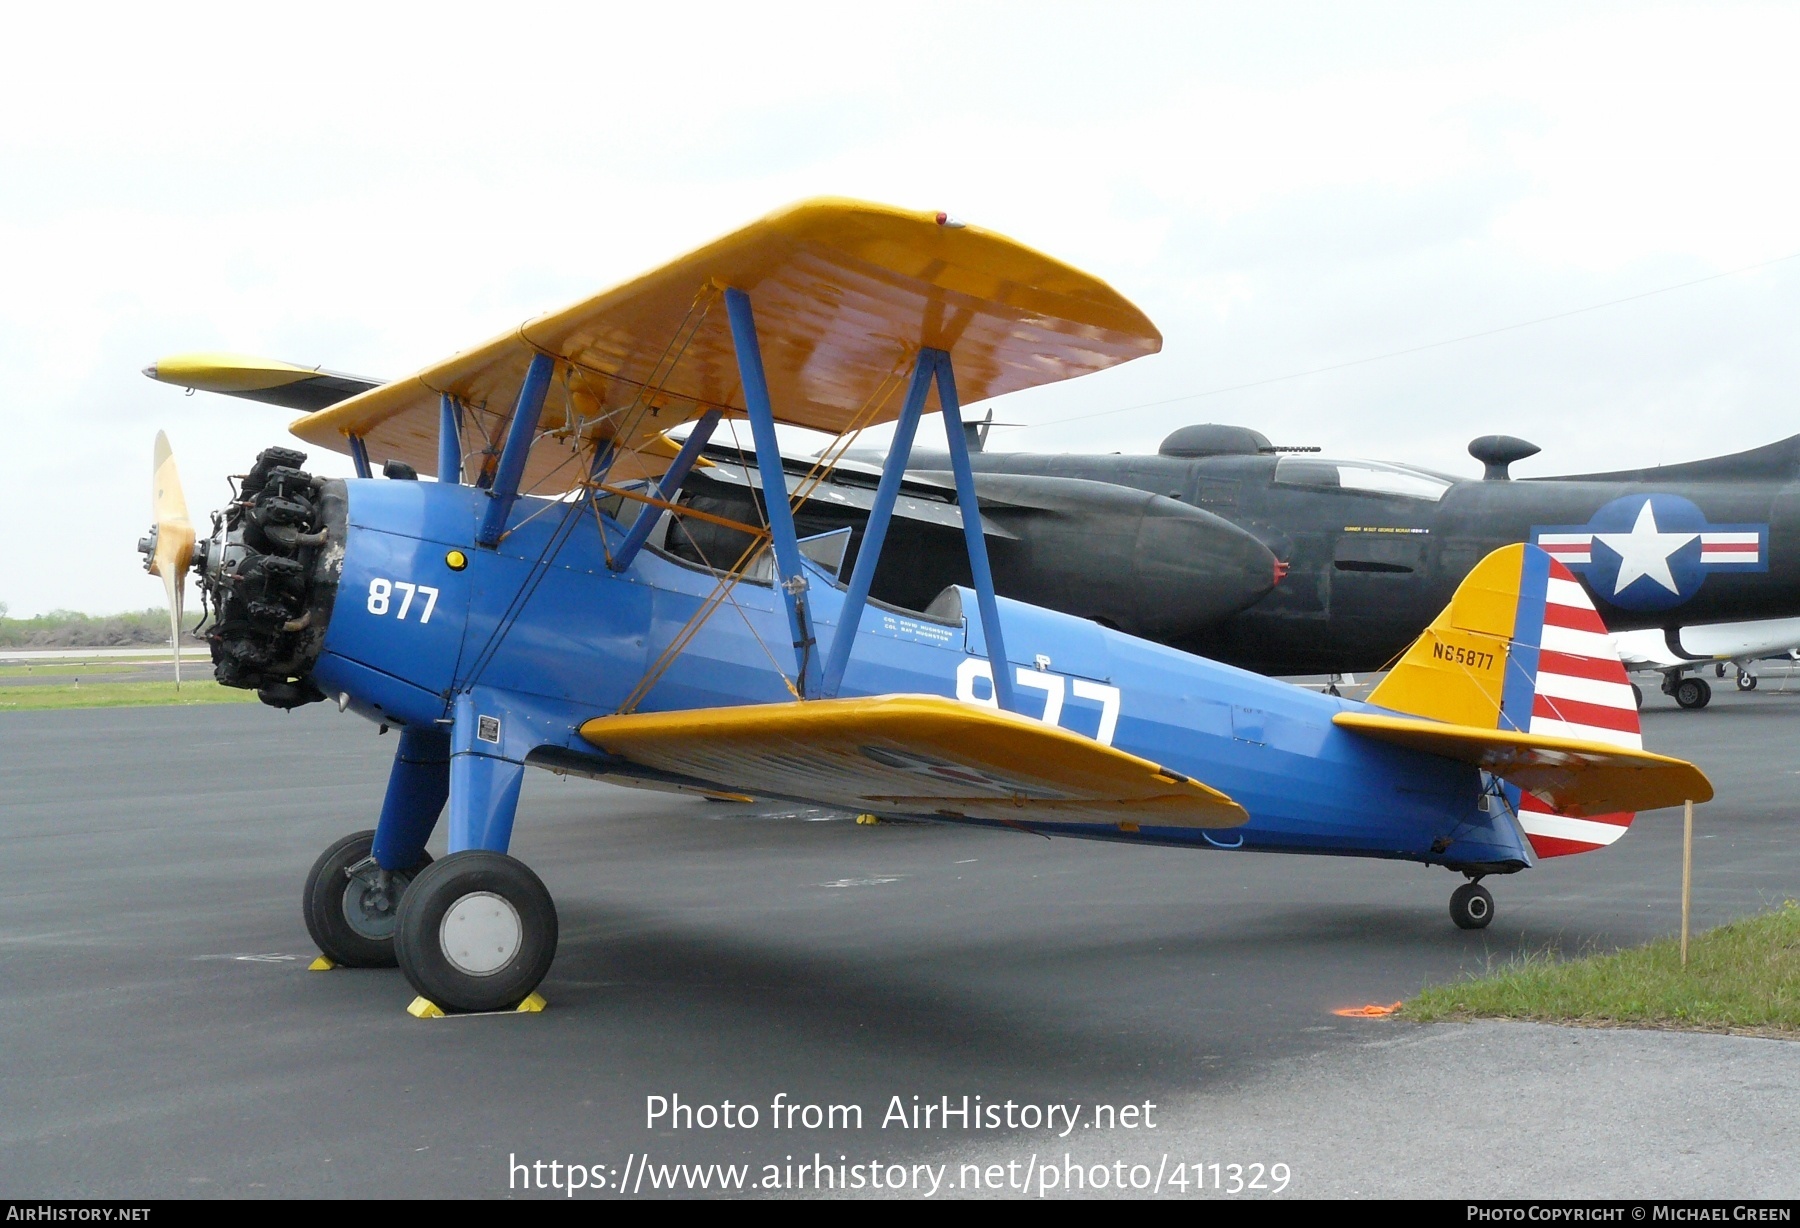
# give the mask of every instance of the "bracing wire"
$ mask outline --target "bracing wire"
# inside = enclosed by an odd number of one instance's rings
[[[797,687],[761,636],[749,614],[737,601],[733,591],[737,585],[734,580],[731,584],[721,586],[724,596],[744,621],[746,627],[788,689],[798,697]],[[716,573],[717,570],[689,529],[682,516],[673,517],[676,528],[683,533],[704,567]],[[710,517],[714,522],[722,522],[724,518]],[[735,526],[742,531],[749,526]]]

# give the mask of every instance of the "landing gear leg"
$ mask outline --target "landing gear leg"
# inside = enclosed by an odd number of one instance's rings
[[[1487,928],[1493,918],[1494,906],[1491,894],[1477,881],[1471,881],[1454,890],[1450,902],[1450,914],[1455,925],[1461,929],[1470,930]]]
[[[393,942],[399,903],[411,880],[431,859],[424,846],[442,810],[448,789],[448,739],[438,730],[406,728],[401,734],[381,816],[375,830],[354,833],[334,843],[320,856],[309,873],[303,895],[303,917],[309,933],[321,952],[335,964],[351,967],[393,967],[396,961]]]
[[[487,1011],[515,1006],[532,993],[551,965],[559,936],[554,902],[539,878],[521,862],[507,855],[524,769],[522,760],[505,756],[508,716],[477,713],[475,700],[467,693],[457,698],[449,770],[449,854],[419,872],[400,901],[394,943],[398,963],[410,984],[425,998],[447,1011]]]

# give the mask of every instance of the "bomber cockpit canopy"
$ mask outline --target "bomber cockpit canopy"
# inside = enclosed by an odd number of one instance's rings
[[[1334,489],[1433,502],[1439,501],[1458,479],[1421,468],[1393,463],[1288,455],[1277,460],[1273,483],[1280,486]]]

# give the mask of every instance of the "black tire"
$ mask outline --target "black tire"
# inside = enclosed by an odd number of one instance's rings
[[[539,878],[521,862],[503,854],[469,849],[430,864],[414,879],[401,900],[394,948],[404,975],[417,992],[444,1010],[465,1012],[499,1010],[515,1006],[535,989],[552,964],[558,939],[558,923],[553,901]]]
[[[1706,707],[1712,696],[1711,687],[1703,678],[1689,677],[1681,680],[1674,689],[1674,696],[1678,705],[1683,709],[1698,710]]]
[[[1642,708],[1644,697],[1641,688],[1636,684],[1632,682],[1631,687],[1636,705],[1640,709]]]
[[[1741,692],[1754,691],[1759,683],[1756,675],[1739,671],[1736,680],[1737,689]]]
[[[1722,662],[1715,665],[1715,677],[1723,679],[1726,673],[1726,665]]]
[[[307,877],[303,898],[303,917],[307,930],[321,952],[341,967],[395,967],[393,935],[397,922],[397,902],[418,870],[432,861],[429,853],[422,852],[420,866],[392,875],[391,904],[383,911],[368,884],[348,878],[346,870],[370,856],[375,832],[371,830],[350,834],[328,847],[315,862]]]
[[[1493,917],[1494,906],[1491,894],[1478,883],[1469,882],[1456,889],[1453,893],[1450,902],[1450,913],[1453,921],[1458,928],[1466,930],[1486,929]]]

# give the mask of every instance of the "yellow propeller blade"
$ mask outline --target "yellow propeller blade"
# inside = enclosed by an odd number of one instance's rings
[[[165,432],[159,431],[155,443],[153,462],[152,507],[156,531],[155,548],[147,569],[162,579],[169,611],[177,688],[180,682],[181,624],[185,592],[185,576],[194,551],[195,533],[190,521],[177,467]]]

